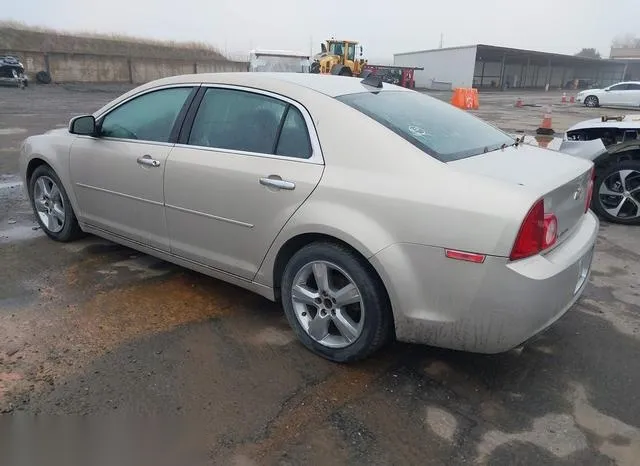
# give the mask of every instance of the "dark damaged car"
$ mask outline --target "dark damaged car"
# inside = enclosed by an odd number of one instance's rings
[[[600,139],[605,146],[606,150],[594,160],[596,172],[591,208],[602,218],[614,223],[633,225],[640,225],[640,114],[616,116],[606,116],[581,122],[568,129],[564,138],[569,141],[591,141]]]

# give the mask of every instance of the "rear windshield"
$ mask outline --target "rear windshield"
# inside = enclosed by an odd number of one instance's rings
[[[367,115],[396,133],[428,154],[444,162],[457,160],[499,149],[503,146],[514,143],[514,139],[502,131],[474,116],[447,103],[418,92],[394,91],[385,91],[376,93],[368,92],[338,96],[337,99]]]

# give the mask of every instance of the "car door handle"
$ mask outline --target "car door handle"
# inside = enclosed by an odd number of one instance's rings
[[[140,157],[137,159],[137,163],[141,165],[153,167],[158,167],[160,166],[160,162],[158,160],[152,159],[150,155],[147,155]]]
[[[279,177],[277,178],[273,177],[263,177],[259,180],[261,185],[277,188],[277,189],[294,190],[295,188],[295,183],[290,181],[283,180]]]

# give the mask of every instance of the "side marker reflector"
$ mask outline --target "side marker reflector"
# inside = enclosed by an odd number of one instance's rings
[[[455,250],[445,249],[445,254],[447,258],[458,260],[471,262],[476,263],[482,263],[485,261],[486,255]]]

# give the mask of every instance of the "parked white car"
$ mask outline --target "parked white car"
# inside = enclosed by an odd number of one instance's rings
[[[611,106],[621,106],[640,107],[640,82],[623,82],[601,89],[590,89],[579,92],[576,97],[576,101],[588,107]]]

